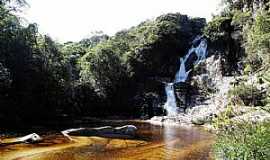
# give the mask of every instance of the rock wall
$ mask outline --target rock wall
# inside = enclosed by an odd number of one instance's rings
[[[201,125],[211,121],[215,117],[221,112],[225,111],[228,103],[228,92],[232,86],[231,85],[235,77],[230,76],[223,76],[222,71],[222,56],[218,54],[219,55],[213,55],[206,59],[206,61],[202,62],[194,68],[193,74],[188,82],[177,85],[176,93],[178,101],[178,106],[181,112],[175,117],[165,117],[167,116],[160,117],[156,117],[152,118],[151,122],[161,124],[165,123],[170,124],[183,124],[188,125],[197,124]]]

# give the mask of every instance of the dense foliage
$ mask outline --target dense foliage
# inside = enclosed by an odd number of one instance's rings
[[[233,100],[231,101],[235,101],[234,100],[239,102],[239,100],[241,101],[243,105],[250,106],[263,106],[263,102],[262,102],[265,96],[265,93],[262,93],[261,90],[257,89],[256,86],[251,85],[253,84],[247,84],[241,83],[236,86],[231,90],[229,92],[230,95]]]
[[[177,69],[178,63],[177,57],[182,56],[185,54],[193,38],[200,33],[205,24],[205,20],[197,18],[191,19],[185,15],[177,14],[169,14],[158,17],[156,20],[146,21],[135,27],[119,32],[108,40],[99,44],[82,57],[81,62],[82,69],[81,76],[82,81],[92,82],[99,91],[101,95],[105,96],[112,104],[117,106],[122,109],[134,106],[134,98],[142,97],[150,92],[156,95],[162,95],[163,87],[161,83],[153,80],[157,77],[168,77],[172,79]],[[147,105],[151,105],[153,100],[150,99]]]
[[[79,83],[79,68],[78,61],[79,57],[86,53],[87,48],[92,47],[107,36],[103,35],[94,36],[89,39],[85,39],[78,43],[70,43],[61,45],[53,41],[50,37],[39,34],[36,24],[30,24],[25,27],[20,24],[20,19],[12,13],[24,5],[25,1],[16,1],[15,5],[10,6],[8,1],[1,1],[0,6],[0,95],[0,117],[1,125],[8,125],[16,123],[42,121],[50,119],[54,119],[65,114],[74,115],[84,113],[86,106],[90,108],[95,105],[99,105],[99,99],[92,87],[84,84]],[[79,105],[78,102],[82,103],[85,105]]]
[[[222,112],[214,121],[214,126],[218,128],[220,132],[218,135],[215,150],[217,154],[217,158],[234,160],[235,159],[250,159],[254,160],[259,159],[269,159],[270,157],[269,152],[270,130],[269,122],[259,123],[252,123],[245,120],[240,121],[234,118],[237,114],[241,114],[241,107],[245,108],[247,106],[254,110],[260,110],[269,111],[269,62],[270,50],[269,39],[270,29],[269,13],[270,13],[268,0],[258,1],[260,0],[238,0],[234,1],[228,0],[224,0],[225,8],[221,14],[214,17],[213,21],[209,23],[204,32],[211,38],[212,44],[228,44],[228,40],[232,40],[230,44],[224,50],[225,58],[230,59],[236,59],[236,66],[237,75],[242,75],[244,78],[237,80],[233,89],[229,92],[230,96],[230,102],[226,111]],[[229,53],[237,53],[235,54],[227,54]],[[238,46],[236,48],[232,46]]]
[[[15,123],[35,123],[44,122],[49,123],[52,121],[81,116],[94,116],[115,115],[121,115],[132,116],[146,114],[153,114],[152,108],[164,95],[164,84],[160,83],[162,78],[173,79],[179,65],[178,58],[186,53],[192,40],[197,34],[201,34],[202,30],[206,23],[205,19],[197,18],[189,18],[188,16],[179,14],[180,13],[163,15],[153,20],[149,20],[129,29],[118,32],[115,36],[109,37],[101,32],[97,32],[92,36],[77,42],[68,42],[61,44],[54,41],[48,36],[39,34],[37,24],[21,25],[20,20],[14,13],[21,9],[27,3],[22,0],[0,0],[0,7],[0,120],[1,124],[10,126]]]
[[[219,137],[215,145],[215,151],[220,154],[218,154],[218,157],[223,159],[236,160],[240,159],[247,160],[268,160],[270,157],[270,128],[269,123],[263,124],[256,124],[256,125],[248,123],[240,123],[238,124],[234,124],[234,127],[230,129],[224,130],[219,133]]]

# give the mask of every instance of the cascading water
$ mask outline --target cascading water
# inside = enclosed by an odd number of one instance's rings
[[[207,50],[207,40],[202,36],[198,36],[193,40],[192,45],[192,47],[190,48],[188,52],[185,56],[180,58],[180,67],[177,73],[176,74],[175,78],[174,83],[172,83],[167,83],[165,87],[166,94],[167,96],[167,100],[164,106],[164,108],[167,112],[167,116],[175,116],[178,114],[178,110],[176,102],[176,99],[174,91],[174,84],[175,83],[185,82],[187,80],[188,76],[191,71],[191,69],[190,68],[187,72],[187,62],[192,64],[195,65],[199,64],[202,61],[206,59],[208,53]],[[195,61],[188,61],[190,57],[192,54],[196,54],[197,58]]]
[[[174,91],[174,84],[172,83],[167,83],[165,87],[167,98],[167,100],[164,106],[165,110],[166,109],[168,117],[169,116],[174,116],[178,113],[177,110],[176,99]]]
[[[208,54],[207,49],[207,43],[206,39],[202,39],[199,45],[196,49],[196,52],[195,52],[198,58],[197,59],[194,63],[196,65],[200,63],[201,61],[205,60]]]

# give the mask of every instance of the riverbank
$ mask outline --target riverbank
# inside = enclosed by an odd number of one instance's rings
[[[216,79],[214,83],[216,88],[214,93],[209,94],[204,101],[200,102],[195,101],[196,105],[192,107],[188,107],[185,112],[181,112],[174,115],[168,116],[156,116],[147,121],[152,124],[157,125],[175,125],[188,127],[201,126],[211,131],[215,130],[214,125],[217,120],[226,118],[226,119],[236,123],[255,123],[270,122],[270,113],[261,106],[245,105],[242,99],[236,94],[243,94],[241,97],[248,98],[250,93],[248,89],[244,88],[240,90],[237,90],[237,84],[244,79],[246,79],[244,83],[246,85],[253,85],[254,91],[257,90],[263,93],[267,92],[269,86],[264,83],[260,84],[258,79],[255,75],[251,77],[240,76],[236,77],[229,76],[225,76],[219,75]],[[210,58],[206,60],[207,65],[209,62],[216,62]],[[254,99],[257,99],[254,92]],[[230,92],[236,92],[233,94]]]

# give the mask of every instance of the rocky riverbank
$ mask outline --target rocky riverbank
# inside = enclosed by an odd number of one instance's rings
[[[264,110],[258,106],[249,106],[242,103],[236,103],[234,99],[239,99],[239,97],[231,97],[230,92],[235,89],[235,87],[239,82],[243,82],[247,85],[252,85],[262,93],[266,92],[269,88],[269,84],[261,83],[260,84],[256,74],[250,77],[238,76],[223,76],[222,74],[221,65],[222,61],[221,57],[215,55],[210,57],[204,62],[197,66],[197,75],[193,76],[190,83],[194,83],[199,85],[198,89],[206,88],[213,91],[208,95],[204,95],[204,100],[198,99],[201,95],[193,95],[193,97],[189,97],[192,101],[193,106],[188,106],[185,112],[181,112],[174,116],[156,116],[147,121],[151,123],[157,125],[169,125],[192,126],[204,126],[211,129],[213,128],[212,124],[215,119],[221,115],[226,112],[230,112],[230,120],[237,122],[242,122],[244,121],[257,123],[256,122],[270,121],[270,113]],[[200,68],[205,68],[202,72]],[[243,81],[244,77],[247,80]]]

